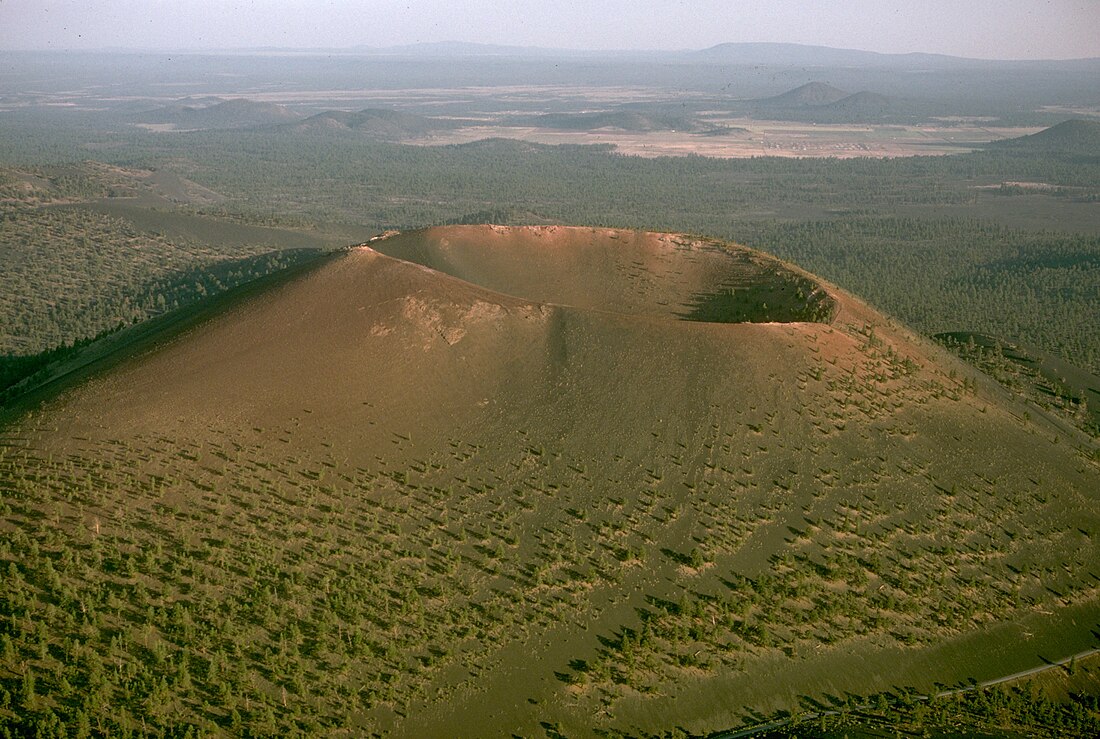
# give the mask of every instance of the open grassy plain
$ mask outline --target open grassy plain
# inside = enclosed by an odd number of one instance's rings
[[[305,90],[245,92],[226,100],[207,90],[196,91],[203,107],[188,108],[173,98],[146,98],[145,106],[173,123],[146,123],[123,120],[124,124],[168,136],[200,130],[254,128],[262,125],[244,114],[239,120],[198,126],[194,111],[215,110],[240,102],[258,107],[277,106],[288,114],[262,127],[308,127],[312,121],[286,120],[290,112],[353,115],[359,111],[393,110],[432,116],[424,119],[439,124],[437,130],[391,129],[384,136],[387,140],[411,145],[444,146],[501,138],[550,145],[611,145],[617,153],[646,157],[698,155],[717,158],[784,157],[873,158],[956,154],[979,150],[989,143],[1039,132],[1043,128],[987,119],[900,121],[828,121],[770,120],[765,110],[751,117],[736,110],[736,104],[724,100],[725,109],[705,110],[683,119],[684,127],[669,124],[640,129],[612,124],[566,128],[523,124],[533,107],[551,101],[563,110],[602,110],[612,117],[628,105],[671,106],[680,98],[694,109],[706,105],[693,97],[669,91],[626,86],[584,87],[551,85],[399,89]],[[38,104],[60,105],[79,110],[90,103],[79,92],[67,91]],[[0,103],[0,112],[19,109]],[[712,106],[724,103],[706,99]]]
[[[677,727],[706,734],[834,696],[988,679],[1095,645],[1100,471],[1081,439],[1024,410],[965,365],[830,284],[763,255],[706,239],[614,229],[451,227],[397,235],[354,249],[140,351],[83,384],[28,402],[5,425],[0,461],[3,588],[0,715],[16,728],[42,722],[114,732],[191,727],[214,733],[390,733],[400,736],[656,734]]]
[[[404,143],[415,145],[446,145],[467,143],[493,137],[500,137],[551,145],[569,144],[580,145],[605,144],[622,154],[645,157],[687,156],[694,155],[719,158],[784,157],[873,158],[959,154],[979,149],[991,142],[1034,133],[1040,129],[1028,127],[996,127],[956,124],[940,127],[936,125],[817,124],[717,116],[705,119],[717,127],[715,133],[670,130],[632,131],[612,127],[583,131],[556,130],[529,126],[497,125],[473,125],[406,139]]]

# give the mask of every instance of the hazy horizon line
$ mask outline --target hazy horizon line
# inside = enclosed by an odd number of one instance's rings
[[[926,51],[889,52],[855,47],[780,41],[741,41],[721,42],[703,47],[663,48],[632,47],[628,48],[563,47],[534,45],[503,44],[454,40],[444,40],[385,45],[358,44],[339,46],[277,46],[273,45],[200,47],[124,46],[103,46],[90,48],[37,46],[2,48],[0,53],[63,53],[94,54],[98,53],[175,54],[201,55],[208,54],[256,54],[269,53],[292,54],[371,54],[399,53],[403,50],[458,49],[485,49],[485,55],[501,54],[509,51],[569,56],[598,55],[626,56],[630,55],[669,56],[697,54],[725,47],[790,47],[851,53],[890,58],[923,56],[964,61],[993,62],[1075,62],[1100,61],[1100,56],[1038,57],[1003,57],[969,56]]]

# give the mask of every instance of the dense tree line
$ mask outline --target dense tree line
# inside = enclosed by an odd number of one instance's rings
[[[762,225],[746,234],[745,242],[797,263],[826,278],[846,286],[879,307],[928,334],[960,330],[984,332],[1040,347],[1073,360],[1097,373],[1100,369],[1100,248],[1100,238],[1078,235],[1026,233],[976,221],[928,221],[893,217]]]
[[[1073,690],[1066,699],[1053,698],[1036,683],[1018,685],[1004,685],[929,698],[911,690],[902,688],[890,693],[866,697],[847,696],[846,700],[821,713],[797,720],[775,731],[761,735],[769,737],[817,736],[822,737],[908,735],[915,736],[1030,736],[1034,737],[1095,736],[1100,734],[1100,705],[1096,696]],[[1058,669],[1073,673],[1077,667]]]
[[[0,337],[0,353],[24,355],[35,353],[93,336],[120,324],[129,325],[291,264],[298,258],[292,253],[278,253],[270,246],[258,244],[245,248],[174,239],[139,229],[124,219],[85,209],[61,208],[23,208],[0,211],[0,255],[6,268],[0,274],[0,312],[4,317]]]

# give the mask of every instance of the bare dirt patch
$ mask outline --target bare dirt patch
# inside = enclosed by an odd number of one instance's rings
[[[443,145],[467,143],[493,137],[504,137],[544,144],[610,144],[620,153],[645,157],[697,155],[719,158],[745,158],[763,156],[791,157],[876,158],[956,154],[972,151],[990,142],[1037,132],[1039,128],[994,128],[966,125],[942,127],[926,126],[821,125],[747,119],[716,119],[710,122],[733,128],[732,133],[708,135],[677,131],[633,132],[610,129],[581,132],[559,131],[532,127],[472,126],[445,133],[405,140],[410,145]]]

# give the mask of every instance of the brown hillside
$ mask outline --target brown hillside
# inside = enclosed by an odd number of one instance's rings
[[[427,229],[376,242],[375,248],[382,253],[419,264],[497,292],[521,296],[537,302],[637,316],[656,316],[728,323],[828,320],[837,305],[820,284],[808,276],[772,258],[749,249],[681,235],[618,230],[546,226],[523,228],[467,226]]]
[[[749,722],[753,711],[797,710],[832,696],[995,677],[1088,647],[1098,615],[1096,585],[1099,471],[1071,442],[965,377],[964,367],[850,296],[763,255],[687,237],[595,229],[454,227],[380,239],[259,295],[54,399],[7,428],[0,479],[12,493],[0,530],[16,542],[0,553],[0,570],[23,566],[49,632],[158,677],[189,663],[188,682],[165,678],[173,716],[239,733],[241,723],[282,733],[326,727],[409,736],[622,732],[713,731]],[[0,672],[17,696],[23,668],[39,673],[38,693],[69,701],[52,677],[63,650],[40,652],[30,640]],[[56,599],[35,558],[55,558],[76,599]],[[815,304],[818,321],[775,321],[776,295],[789,310]],[[82,603],[100,615],[95,636],[76,615]],[[124,685],[110,684],[117,705],[127,701]],[[91,593],[115,592],[110,608]],[[147,659],[148,643],[168,657]]]

